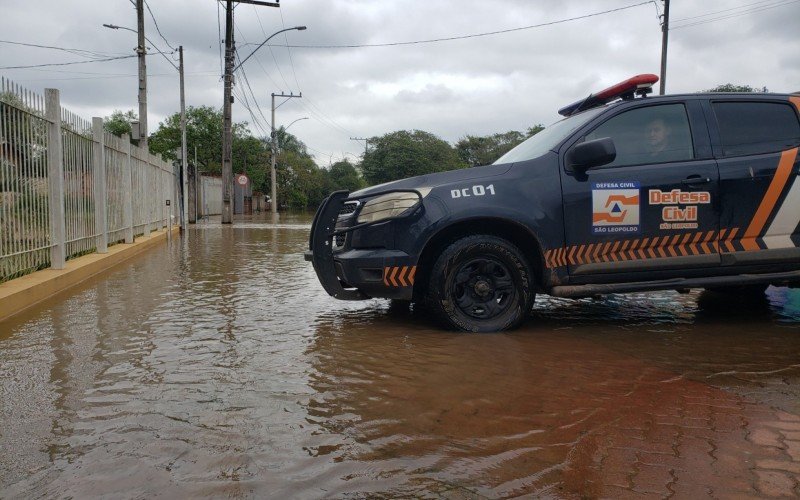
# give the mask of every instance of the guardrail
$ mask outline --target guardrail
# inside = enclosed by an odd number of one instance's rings
[[[135,235],[148,235],[150,231],[170,225],[170,216],[178,216],[178,208],[174,202],[179,185],[174,165],[130,143],[129,136],[117,137],[104,131],[102,117],[88,121],[61,107],[58,89],[45,89],[44,98],[5,79],[0,79],[0,283],[46,267],[62,269],[68,259],[94,251],[105,253],[109,245],[120,242],[133,243]]]

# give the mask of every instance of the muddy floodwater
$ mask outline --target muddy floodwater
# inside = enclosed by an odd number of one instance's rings
[[[488,498],[524,496],[560,498],[591,497],[714,498],[800,496],[800,290],[770,288],[762,299],[736,301],[707,292],[619,295],[576,301],[540,297],[528,322],[517,331],[499,334],[464,334],[441,330],[421,313],[383,301],[343,302],[327,297],[302,254],[307,245],[310,216],[286,216],[277,224],[248,220],[227,228],[212,222],[192,227],[186,238],[175,238],[0,325],[0,498],[71,497],[190,497],[316,498],[409,497]]]

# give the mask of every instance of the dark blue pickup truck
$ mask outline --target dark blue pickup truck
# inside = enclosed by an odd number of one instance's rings
[[[347,301],[374,297],[422,301],[449,326],[469,331],[498,331],[518,326],[529,314],[536,292],[573,298],[609,293],[672,289],[709,288],[740,293],[800,282],[800,96],[781,94],[739,94],[707,93],[647,97],[656,75],[640,75],[560,109],[563,118],[507,153],[492,165],[409,178],[353,192],[334,192],[322,203],[314,219],[306,259],[312,261],[321,284],[330,295]]]

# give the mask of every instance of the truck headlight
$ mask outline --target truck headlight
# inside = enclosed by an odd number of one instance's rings
[[[402,215],[417,206],[421,199],[416,193],[410,192],[394,192],[379,196],[370,200],[365,203],[358,216],[357,223],[361,223],[374,222]],[[431,190],[431,188],[416,188],[423,199]]]

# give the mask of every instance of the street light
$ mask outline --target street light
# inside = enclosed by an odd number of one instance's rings
[[[233,68],[232,73],[236,71],[240,67],[258,50],[267,43],[270,39],[279,34],[283,32],[294,30],[302,31],[308,28],[305,26],[295,26],[297,27],[287,28],[276,32],[271,35],[254,49],[250,54],[240,61],[240,63]]]
[[[233,73],[240,67],[273,37],[281,33],[292,30],[305,31],[307,26],[298,26],[277,31],[271,35],[259,45],[237,65],[233,66],[232,37],[226,34],[226,57],[224,83],[223,110],[223,159],[222,166],[223,188],[223,207],[222,220],[223,224],[232,223],[232,211],[230,205],[230,188],[232,184],[232,153],[231,149],[232,139],[232,119],[231,115],[232,79]],[[277,216],[277,208],[275,186],[275,140],[274,117],[275,111],[274,100],[275,94],[272,94],[272,120],[271,135],[273,147],[271,172],[273,216]]]
[[[181,158],[182,174],[181,178],[182,190],[182,210],[180,214],[181,222],[181,230],[185,231],[188,213],[188,193],[187,172],[188,160],[186,124],[184,75],[183,48],[181,44],[179,47],[179,66],[176,66],[162,51],[157,50],[170,64],[174,68],[179,72],[180,86],[181,137]],[[138,34],[138,31],[126,27],[109,24],[103,24],[104,27],[116,30],[120,29],[130,31]],[[146,101],[143,101],[140,92],[140,121],[144,115],[146,121]],[[152,45],[156,45],[145,36],[144,38]],[[141,112],[144,105],[145,113]],[[148,139],[144,133],[145,141]],[[144,78],[141,74],[140,80]]]
[[[284,128],[284,132],[288,130],[290,126],[297,122],[302,120],[306,120],[310,118],[308,117],[301,117],[303,118],[299,118],[293,121],[287,126]]]

